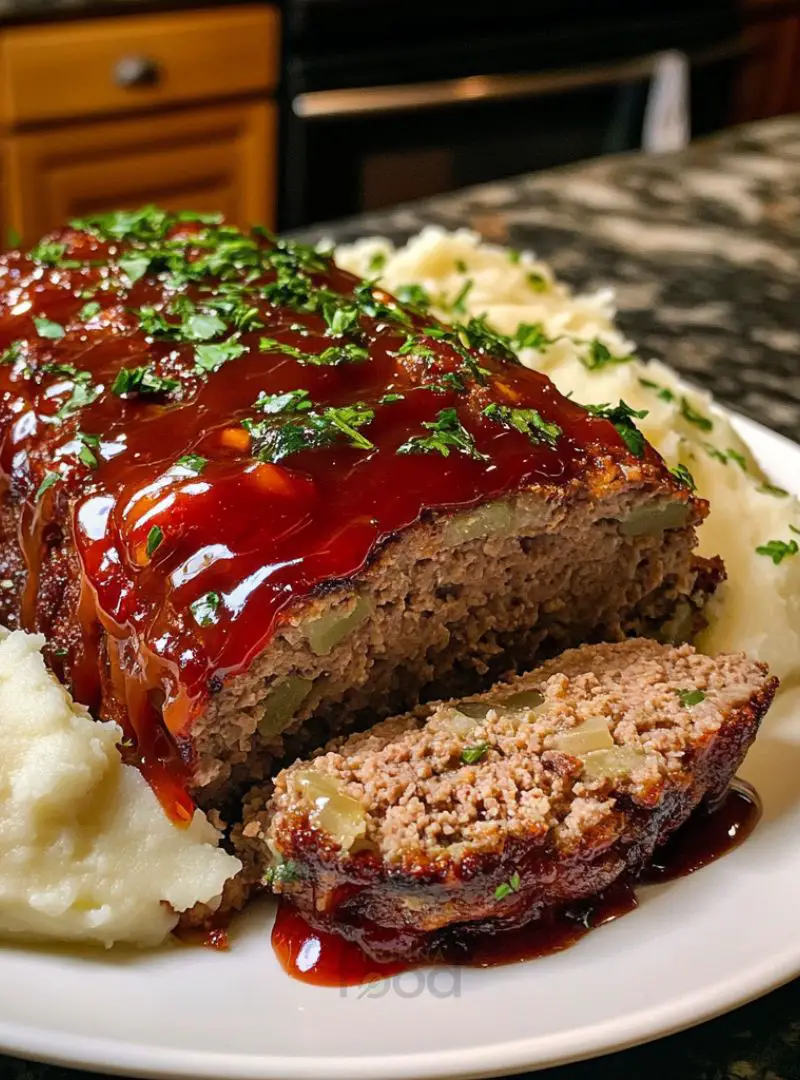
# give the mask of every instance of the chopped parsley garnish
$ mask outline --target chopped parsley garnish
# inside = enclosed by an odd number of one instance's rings
[[[85,407],[92,404],[100,394],[100,388],[95,386],[91,382],[91,376],[89,372],[81,371],[74,374],[71,373],[67,376],[74,379],[74,385],[70,397],[56,412],[57,419],[64,420]]]
[[[122,255],[118,260],[117,264],[124,273],[131,284],[134,284],[146,274],[151,264],[151,256],[145,253],[134,251]]]
[[[409,327],[412,321],[408,313],[395,305],[383,303],[376,297],[374,287],[370,282],[362,282],[352,291],[355,301],[363,314],[376,319],[397,322]]]
[[[398,454],[420,453],[425,454],[437,453],[447,458],[452,450],[478,461],[485,461],[489,458],[478,450],[472,435],[462,424],[454,407],[439,410],[435,421],[423,421],[422,426],[431,434],[413,436],[396,449]]]
[[[208,462],[208,459],[198,454],[192,453],[177,458],[176,465],[186,469],[197,475],[201,474]]]
[[[465,281],[450,306],[450,311],[455,314],[466,314],[466,301],[468,296],[474,285],[474,281],[470,278]]]
[[[508,337],[497,332],[489,327],[484,316],[471,318],[466,324],[455,324],[456,343],[452,341],[452,334],[443,335],[454,344],[477,381],[484,382],[483,376],[489,373],[478,366],[474,357],[464,350],[470,349],[491,355],[515,365],[519,365],[519,360],[510,347],[511,342]],[[428,330],[430,334],[434,336],[432,330]]]
[[[679,699],[681,706],[685,708],[691,708],[701,703],[706,698],[706,694],[698,689],[694,688],[692,689],[675,689],[675,693]]]
[[[183,325],[184,336],[191,342],[206,342],[225,332],[227,328],[226,323],[215,312],[205,313],[197,312],[188,316]]]
[[[686,466],[680,463],[673,469],[669,471],[679,482],[692,491],[696,491],[696,484],[692,475]]]
[[[35,316],[33,320],[38,336],[42,338],[53,340],[59,340],[64,337],[65,331],[62,325],[58,323],[41,316]]]
[[[408,355],[424,361],[431,361],[436,359],[436,353],[425,341],[423,336],[419,334],[414,335],[412,334],[407,336],[405,341],[401,347],[397,350],[397,356],[403,356]]]
[[[48,490],[61,479],[60,474],[55,472],[48,472],[45,475],[40,484],[35,496],[35,501],[38,501],[45,493]]]
[[[778,565],[787,557],[797,555],[799,549],[797,540],[792,539],[787,542],[780,540],[769,540],[766,544],[758,546],[755,550],[757,554],[763,555],[771,558],[774,564]]]
[[[66,250],[66,245],[62,243],[50,241],[43,241],[30,251],[30,258],[37,262],[53,266],[58,265],[62,260]]]
[[[768,482],[764,482],[759,486],[758,490],[763,493],[777,497],[784,498],[789,496],[789,492],[781,487],[772,484]]]
[[[397,298],[402,302],[416,309],[422,313],[427,313],[432,305],[432,301],[430,296],[423,286],[416,284],[400,285],[396,291]]]
[[[255,403],[255,407],[265,414],[272,415],[284,413],[294,413],[311,411],[313,403],[307,390],[302,389],[288,391],[269,395],[261,393]]]
[[[462,259],[457,259],[454,264],[456,271],[463,274],[467,271],[468,267],[466,261]]]
[[[219,593],[213,592],[208,592],[190,604],[190,609],[195,620],[200,627],[206,627],[217,622],[218,616],[218,611],[222,602],[222,598]]]
[[[369,272],[377,274],[385,267],[387,259],[386,253],[382,251],[375,251],[370,257],[368,268]]]
[[[405,399],[405,395],[401,393],[388,393],[379,398],[379,404],[386,405],[396,403]]]
[[[364,450],[374,449],[374,445],[359,429],[371,423],[375,415],[374,410],[360,402],[347,406],[326,408],[322,410],[298,411],[296,398],[293,410],[284,408],[291,418],[281,421],[280,413],[275,419],[245,420],[242,425],[250,434],[253,441],[253,454],[261,461],[273,463],[298,452],[332,445],[342,441],[354,448]]]
[[[267,887],[271,887],[277,884],[288,884],[302,877],[302,868],[300,864],[293,860],[284,860],[277,864],[267,869],[262,879],[262,883]]]
[[[151,364],[132,368],[124,368],[119,371],[111,387],[112,393],[118,396],[122,396],[126,394],[150,395],[169,394],[180,386],[179,380],[158,375]]]
[[[102,310],[101,303],[94,301],[90,301],[83,305],[83,306],[78,313],[78,318],[82,321],[88,321],[98,314]]]
[[[522,253],[517,249],[508,249],[508,258],[509,262],[513,265],[517,265],[521,262]]]
[[[22,348],[22,343],[18,341],[13,343],[0,353],[0,365],[14,364],[21,354]]]
[[[151,558],[163,541],[164,537],[162,529],[157,526],[152,526],[148,533],[146,544],[146,553],[148,558]]]
[[[319,353],[307,352],[273,338],[261,337],[259,347],[262,352],[279,352],[292,358],[305,365],[320,366],[336,366],[349,363],[360,363],[369,359],[369,353],[367,349],[354,343],[350,342],[328,347]]]
[[[335,337],[346,335],[360,330],[359,318],[360,314],[358,308],[352,305],[336,306],[328,304],[323,309],[323,315],[330,334]]]
[[[134,239],[150,242],[163,240],[174,218],[166,212],[154,206],[150,205],[134,211],[120,211],[98,214],[79,219],[74,219],[69,223],[73,228],[93,233],[103,239],[116,240]],[[202,220],[197,214],[191,220]]]
[[[743,471],[747,472],[747,463],[744,455],[730,448],[727,451],[727,455],[728,459],[735,462]]]
[[[514,429],[527,436],[531,443],[555,446],[563,431],[557,424],[544,420],[538,411],[532,408],[515,408],[493,403],[484,408],[483,415],[494,422],[506,427]]]
[[[507,882],[504,882],[497,886],[494,894],[495,900],[500,900],[504,899],[513,893],[519,892],[521,887],[521,881],[519,873],[515,872],[510,877]]]
[[[666,402],[671,402],[675,400],[675,394],[668,388],[654,381],[643,378],[639,378],[639,383],[644,387],[655,391],[658,398]]]
[[[634,358],[630,355],[622,356],[615,356],[603,342],[596,338],[590,342],[588,351],[585,355],[580,357],[581,363],[590,371],[601,370],[608,366],[630,362]]]
[[[212,373],[218,371],[224,364],[238,358],[247,351],[246,346],[236,339],[238,335],[234,335],[226,341],[215,344],[202,344],[197,346],[194,354],[196,371]]]
[[[686,398],[682,396],[680,405],[681,411],[681,415],[689,422],[695,425],[705,432],[709,432],[713,430],[713,422],[703,414],[696,410]]]
[[[80,448],[78,452],[78,456],[82,463],[91,468],[96,468],[99,464],[98,459],[94,451],[100,444],[100,435],[87,433],[78,430],[75,434],[75,438],[80,444]]]
[[[648,415],[648,410],[637,411],[628,406],[623,400],[616,407],[608,404],[596,405],[585,405],[586,410],[592,415],[606,419],[612,423],[629,450],[635,456],[641,458],[645,455],[646,442],[645,438],[635,425],[632,419],[642,419]]]
[[[513,337],[513,344],[517,349],[530,348],[541,351],[551,344],[555,340],[550,338],[545,334],[542,323],[520,323]]]
[[[487,742],[482,742],[465,747],[462,751],[460,756],[463,764],[470,765],[475,764],[481,760],[491,747]]]
[[[540,292],[546,291],[549,286],[547,279],[541,274],[534,272],[529,272],[527,276],[527,282],[533,291]]]

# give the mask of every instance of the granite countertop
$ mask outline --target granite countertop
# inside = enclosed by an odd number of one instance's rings
[[[800,442],[800,116],[773,120],[733,130],[674,155],[620,155],[446,195],[303,233],[344,240],[380,232],[400,240],[432,222],[450,228],[467,226],[500,243],[532,250],[552,264],[559,276],[578,289],[593,289],[610,284],[616,290],[621,327],[639,345],[642,356],[658,356],[715,393],[723,402]]]
[[[560,276],[577,288],[616,287],[623,330],[639,343],[641,354],[660,356],[737,409],[797,440],[800,436],[800,117],[771,121],[730,132],[677,155],[616,157],[469,190],[315,230],[339,241],[378,232],[401,239],[428,223],[473,227],[489,238],[518,248],[529,247],[551,262]],[[800,1080],[800,980],[744,1008],[695,1029],[640,1048],[536,1075],[546,1080]],[[0,1080],[65,1080],[75,1073],[0,1057]],[[742,932],[757,913],[742,912]]]

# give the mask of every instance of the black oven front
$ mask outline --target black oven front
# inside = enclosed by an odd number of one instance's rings
[[[374,0],[362,13],[357,30],[337,44],[335,12],[345,19],[348,0],[312,0],[311,9],[302,8],[305,25],[289,20],[284,74],[281,227],[293,228],[473,184],[637,146],[658,52],[677,47],[688,57],[691,82],[691,124],[694,135],[709,131],[725,123],[734,68],[742,43],[728,5],[697,3],[682,13],[671,3],[669,18],[660,18],[649,3],[646,15],[593,22],[590,10],[573,12],[575,23],[541,17],[530,25],[511,16],[494,20],[490,30],[466,19],[443,36],[441,25],[422,33],[423,22],[408,21],[410,2],[404,3],[403,32],[381,33],[393,3]],[[330,48],[326,48],[314,10],[325,10]],[[372,27],[369,21],[382,8],[381,19]],[[530,15],[533,0],[523,8]]]

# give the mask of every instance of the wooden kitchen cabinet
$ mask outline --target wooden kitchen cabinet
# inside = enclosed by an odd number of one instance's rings
[[[800,111],[800,3],[783,0],[744,0],[742,7],[744,34],[747,50],[736,89],[733,120],[742,123],[792,112]]]
[[[171,209],[221,211],[232,222],[274,224],[277,131],[276,108],[273,98],[278,76],[279,35],[276,9],[251,6],[90,20],[68,24],[15,28],[0,32],[0,208],[4,226],[17,230],[26,244],[75,216],[155,202]]]
[[[234,223],[271,223],[274,217],[275,133],[275,107],[269,102],[256,102],[198,109],[182,113],[134,118],[11,135],[6,146],[8,218],[26,240],[32,240],[74,217],[98,211],[135,207],[152,202],[173,210],[221,211]]]

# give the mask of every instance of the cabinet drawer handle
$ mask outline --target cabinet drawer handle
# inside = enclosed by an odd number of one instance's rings
[[[158,83],[161,73],[158,62],[152,58],[145,56],[131,55],[120,58],[114,66],[113,72],[114,82],[119,86],[125,88],[152,86]]]

